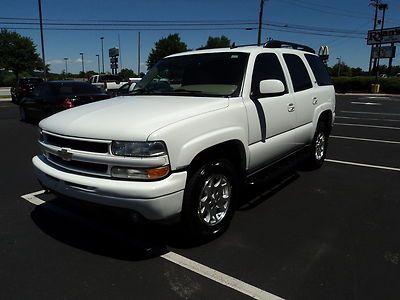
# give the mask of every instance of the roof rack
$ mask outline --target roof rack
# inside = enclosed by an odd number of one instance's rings
[[[315,54],[315,50],[310,47],[303,45],[289,42],[274,40],[272,40],[267,42],[262,46],[265,48],[289,48],[303,51],[308,52]]]

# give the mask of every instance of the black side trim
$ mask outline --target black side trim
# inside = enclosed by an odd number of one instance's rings
[[[259,100],[260,99],[253,97],[255,98],[251,98],[251,99],[254,103],[256,107],[260,125],[261,131],[261,140],[264,144],[266,140],[266,122],[264,110]]]

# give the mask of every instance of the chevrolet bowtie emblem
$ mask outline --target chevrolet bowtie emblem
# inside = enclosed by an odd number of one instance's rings
[[[70,161],[72,158],[73,154],[66,149],[61,149],[57,151],[57,155],[62,159],[66,161]]]

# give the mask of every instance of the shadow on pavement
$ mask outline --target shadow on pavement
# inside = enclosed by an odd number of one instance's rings
[[[36,207],[31,214],[32,219],[42,231],[58,241],[79,249],[99,255],[116,258],[117,259],[134,261],[154,258],[169,252],[169,247],[181,249],[187,249],[200,246],[211,241],[187,239],[184,234],[177,225],[147,224],[137,224],[130,219],[128,211],[90,204],[77,200],[54,196],[50,195],[50,200]],[[248,186],[242,191],[239,205],[238,212],[253,209],[290,184],[300,176],[293,170],[284,173],[277,177],[255,185]]]

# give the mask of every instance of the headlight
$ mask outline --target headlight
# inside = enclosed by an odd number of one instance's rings
[[[111,146],[111,150],[114,155],[122,156],[141,157],[152,157],[166,155],[167,151],[165,144],[162,142],[132,142],[114,141]]]

